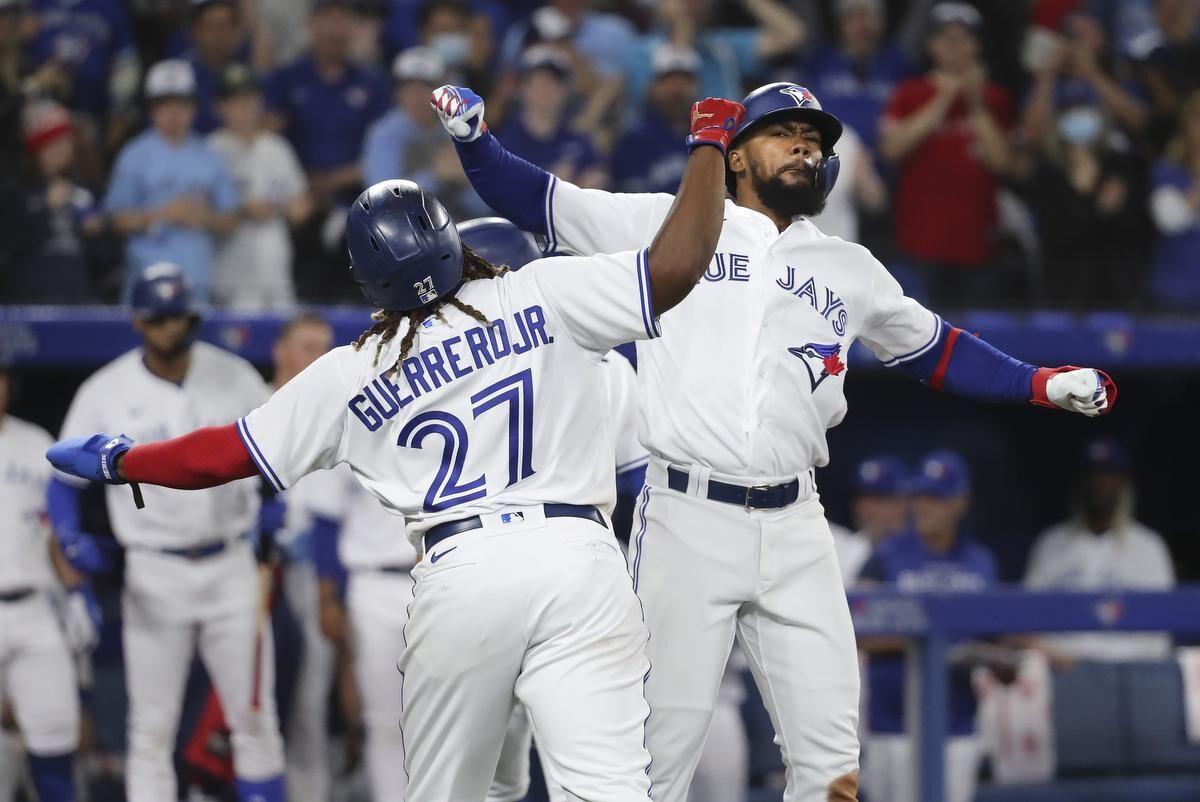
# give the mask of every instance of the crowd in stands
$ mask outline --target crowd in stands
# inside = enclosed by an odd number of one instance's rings
[[[1200,304],[1200,0],[908,0],[227,0],[0,0],[0,301],[7,303],[119,302],[137,269],[160,259],[180,264],[210,303],[258,308],[353,299],[342,238],[346,205],[366,184],[406,176],[433,190],[459,220],[487,214],[426,102],[431,90],[444,82],[470,86],[486,98],[488,124],[510,150],[578,185],[636,192],[671,192],[682,174],[689,103],[707,95],[736,98],[765,81],[800,82],[848,126],[839,147],[843,176],[817,224],[828,233],[868,245],[911,293],[940,305],[1196,310]]]

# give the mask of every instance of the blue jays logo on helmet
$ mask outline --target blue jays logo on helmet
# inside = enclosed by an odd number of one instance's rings
[[[196,313],[191,285],[179,267],[170,262],[161,262],[150,265],[143,269],[133,287],[131,295],[131,304],[135,313],[145,317],[172,315],[187,315]]]
[[[841,357],[841,344],[806,343],[802,347],[788,347],[789,353],[801,359],[807,370],[810,378],[811,388],[814,392],[823,381],[830,376],[836,376],[843,372],[846,366]],[[820,369],[815,369],[818,364]]]
[[[369,302],[381,309],[405,312],[418,309],[457,290],[462,281],[463,255],[457,228],[440,201],[411,181],[389,180],[373,185],[358,196],[348,213],[346,235],[350,259],[350,274]]]
[[[521,229],[513,223],[501,217],[485,217],[467,221],[458,227],[459,234],[463,243],[492,264],[499,266],[504,265],[515,271],[531,262],[541,258],[542,254],[533,235]]]
[[[730,148],[736,148],[738,140],[760,123],[782,115],[801,119],[813,125],[820,132],[823,157],[815,169],[815,186],[827,197],[836,182],[840,165],[834,147],[843,134],[843,125],[837,117],[824,110],[815,95],[807,88],[791,82],[776,82],[759,87],[744,97],[741,101],[746,113],[730,144]],[[731,173],[727,177],[727,184],[732,192],[734,188]]]

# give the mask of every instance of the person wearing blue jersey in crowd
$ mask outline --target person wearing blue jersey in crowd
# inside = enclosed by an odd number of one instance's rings
[[[128,4],[119,0],[30,0],[30,10],[36,20],[32,28],[36,32],[27,45],[27,51],[37,70],[40,86],[63,96],[70,108],[86,115],[96,123],[124,121],[125,114],[132,111],[132,104],[138,88],[139,62],[134,40]],[[111,142],[117,129],[115,125],[108,130]]]
[[[904,463],[894,456],[882,454],[869,457],[860,462],[854,473],[851,514],[853,531],[839,526],[831,529],[844,582],[848,588],[857,581],[864,566],[874,551],[889,539],[905,530],[909,524],[908,474]]]
[[[195,80],[191,67],[183,60],[169,60],[157,63],[147,74],[145,89],[152,126],[127,144],[118,156],[103,205],[111,215],[116,231],[126,237],[125,294],[143,269],[158,262],[172,262],[188,276],[198,300],[207,301],[212,291],[214,252],[212,235],[229,233],[238,223],[239,198],[231,177],[217,153],[193,132]]]
[[[1200,309],[1200,91],[1192,94],[1185,104],[1180,118],[1178,130],[1169,145],[1165,157],[1154,164],[1151,174],[1152,188],[1150,203],[1152,216],[1160,236],[1153,262],[1151,281],[1151,295],[1158,304],[1178,309]]]
[[[893,584],[900,592],[978,593],[998,581],[995,559],[988,549],[965,536],[962,526],[970,501],[970,471],[961,456],[951,451],[935,451],[924,457],[911,481],[912,528],[881,543],[863,569],[860,581]],[[861,645],[871,654],[868,671],[869,693],[869,732],[864,747],[862,787],[871,800],[883,802],[913,802],[915,753],[905,728],[905,669],[902,642],[866,642]],[[974,736],[975,701],[968,670],[951,670],[949,737],[946,746],[946,802],[969,802],[973,797],[980,750]]]
[[[566,56],[553,45],[538,45],[528,49],[522,57],[518,107],[513,115],[502,125],[498,134],[512,152],[524,159],[582,187],[601,187],[607,179],[594,144],[589,137],[572,129],[572,120],[569,113],[571,65]]]
[[[610,169],[616,190],[627,192],[676,192],[686,163],[686,155],[678,144],[686,135],[689,123],[687,115],[691,102],[698,92],[696,77],[700,64],[699,55],[690,48],[664,43],[656,47],[652,57],[653,79],[640,115],[620,138],[613,150]]]
[[[367,127],[387,110],[387,89],[385,79],[375,71],[350,61],[350,44],[354,13],[347,0],[317,0],[309,20],[311,46],[308,53],[270,75],[264,87],[264,95],[276,128],[286,134],[309,176],[310,185],[319,204],[327,207],[340,196],[350,201],[363,184],[359,165],[360,150]]]
[[[244,34],[236,0],[192,0],[190,34],[192,46],[183,57],[192,66],[196,81],[196,116],[193,126],[199,132],[207,135],[222,125],[216,108],[221,78],[229,67],[242,61],[239,57],[244,43]]]
[[[822,101],[823,106],[856,132],[874,154],[878,122],[889,97],[897,83],[911,75],[913,68],[899,43],[886,37],[886,16],[883,0],[837,0],[833,6],[838,38],[818,51],[802,69],[809,86]]]

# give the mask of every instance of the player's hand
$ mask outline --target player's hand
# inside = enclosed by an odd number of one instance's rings
[[[114,564],[112,555],[101,543],[99,537],[79,531],[69,532],[55,531],[64,557],[73,568],[85,574],[102,574],[112,571]]]
[[[91,588],[85,584],[75,589],[68,595],[63,612],[64,633],[69,647],[75,654],[82,654],[91,651],[98,644],[102,617],[101,609]]]
[[[1093,417],[1110,412],[1118,396],[1116,384],[1105,372],[1093,369],[1067,366],[1055,369],[1042,368],[1035,375],[1033,383],[1034,396],[1032,402],[1042,406],[1055,407]]]
[[[116,466],[117,459],[131,448],[134,441],[123,434],[114,436],[102,432],[91,436],[70,438],[54,443],[46,453],[46,458],[57,470],[92,481],[113,484],[125,483]]]
[[[484,119],[484,100],[470,88],[445,85],[433,91],[430,98],[430,105],[451,137],[460,142],[470,142],[480,137],[488,129]]]
[[[709,97],[695,103],[692,107],[690,125],[690,133],[686,141],[689,150],[704,145],[715,146],[724,154],[745,113],[745,109],[740,103],[724,99]]]

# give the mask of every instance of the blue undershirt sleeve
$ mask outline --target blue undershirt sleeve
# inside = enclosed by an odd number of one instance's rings
[[[543,235],[547,234],[544,203],[551,177],[548,172],[506,150],[495,136],[487,132],[471,143],[456,142],[455,146],[466,175],[472,186],[483,201],[500,215],[507,218],[524,230]]]
[[[63,535],[79,534],[80,530],[80,497],[83,489],[66,483],[54,477],[49,483],[46,491],[47,513],[54,530]]]
[[[337,521],[314,515],[312,525],[314,566],[319,579],[331,579],[338,585],[339,595],[344,595],[347,578],[347,573],[338,556],[338,539],[341,527]]]
[[[918,358],[899,364],[903,370],[923,383],[934,388],[977,400],[999,402],[1029,402],[1032,398],[1032,380],[1037,368],[1005,354],[981,339],[960,329],[944,326],[938,343]]]

